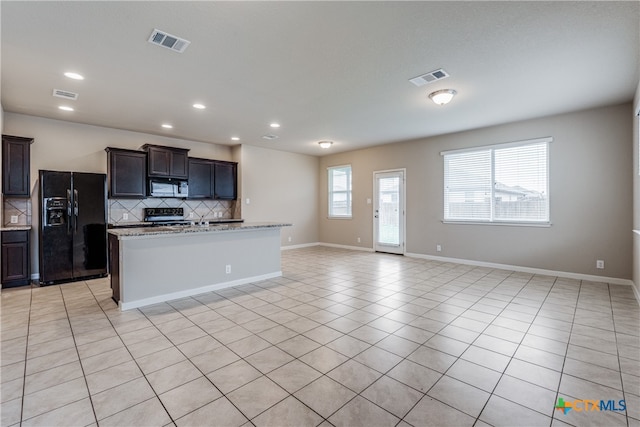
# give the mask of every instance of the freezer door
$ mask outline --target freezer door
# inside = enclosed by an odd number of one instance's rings
[[[72,208],[73,220],[73,272],[74,278],[91,277],[106,275],[107,271],[107,238],[106,175],[102,174],[83,173],[73,172]]]
[[[40,283],[49,284],[58,281],[71,280],[73,276],[72,259],[72,231],[70,218],[71,186],[71,172],[39,171],[39,173],[39,191],[40,195],[39,218],[39,269]],[[61,207],[60,212],[63,216],[62,225],[56,225],[46,226],[47,221],[45,220],[47,213],[45,199],[51,199],[54,198]]]

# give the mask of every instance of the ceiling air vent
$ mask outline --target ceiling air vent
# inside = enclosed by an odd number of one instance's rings
[[[418,87],[449,77],[449,75],[446,71],[442,69],[438,69],[414,78],[410,79],[409,81]]]
[[[190,41],[180,38],[159,30],[154,29],[148,41],[151,43],[170,49],[179,53],[183,53],[189,45]]]
[[[262,138],[268,140],[273,140],[278,138],[278,136],[273,134],[265,134],[267,135],[263,135]]]
[[[69,100],[77,100],[79,95],[75,93],[68,91],[58,89],[54,89],[53,92],[53,96],[58,97]]]

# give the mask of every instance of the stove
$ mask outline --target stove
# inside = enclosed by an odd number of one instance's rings
[[[190,224],[190,221],[184,220],[184,212],[183,208],[178,208],[163,207],[159,208],[144,208],[144,221],[148,222],[152,225],[185,225]]]

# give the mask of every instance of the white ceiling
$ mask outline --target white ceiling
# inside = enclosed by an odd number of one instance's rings
[[[238,135],[241,143],[315,155],[319,155],[630,101],[639,83],[640,27],[640,2],[614,2],[163,2],[47,2],[1,1],[1,103],[6,111],[220,144],[238,144],[229,138]],[[182,54],[147,43],[154,27],[192,42]],[[451,77],[417,89],[408,79],[442,67]],[[449,105],[440,108],[427,99],[428,92],[444,88],[455,88],[459,93]],[[53,88],[79,92],[79,100],[67,102],[52,96]],[[87,77],[82,82],[63,77],[65,71],[76,71]],[[335,140],[329,152],[318,148],[317,140]],[[72,113],[57,110],[62,103],[75,107]],[[197,101],[209,107],[199,112],[190,106]],[[261,138],[270,132],[280,137],[272,142]],[[283,126],[275,131],[268,126],[275,120]],[[160,127],[165,121],[174,125],[170,131]]]

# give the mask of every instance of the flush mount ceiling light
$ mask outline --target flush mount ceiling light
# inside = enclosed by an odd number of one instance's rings
[[[319,141],[318,143],[321,148],[326,149],[330,148],[332,146],[333,142],[334,141],[330,141],[324,140],[326,141]]]
[[[84,77],[81,75],[77,73],[73,72],[65,72],[64,75],[69,78],[76,80],[84,80]]]
[[[444,89],[429,93],[429,97],[432,101],[438,105],[444,105],[450,102],[457,93],[457,91],[450,89]]]
[[[195,103],[194,105],[193,103],[193,108],[200,109],[204,109],[207,107],[204,105],[199,103]]]
[[[166,129],[171,129],[174,127],[170,124],[165,124],[167,123],[161,125],[161,126]]]
[[[73,111],[75,110],[71,107],[67,106],[60,106],[58,107],[60,110],[67,111]]]

